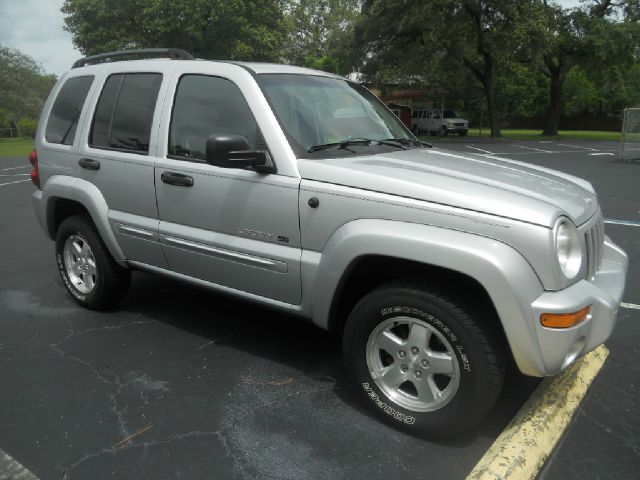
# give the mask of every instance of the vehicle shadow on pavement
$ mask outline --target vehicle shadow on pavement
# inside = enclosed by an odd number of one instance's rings
[[[325,331],[301,319],[244,302],[200,288],[182,284],[174,280],[135,272],[131,291],[122,305],[122,309],[140,314],[202,338],[202,345],[214,344],[218,347],[227,347],[247,354],[251,357],[259,357],[298,372],[312,382],[333,383],[333,393],[347,405],[377,422],[346,373],[341,356],[341,342],[338,334]],[[453,447],[464,447],[474,442],[477,437],[496,438],[501,432],[541,380],[521,375],[511,363],[507,369],[505,386],[496,406],[485,421],[476,429],[463,437],[445,443]],[[278,374],[277,367],[272,371],[264,371],[264,379],[252,378],[251,382],[265,382],[273,384]],[[290,381],[283,377],[282,383]]]

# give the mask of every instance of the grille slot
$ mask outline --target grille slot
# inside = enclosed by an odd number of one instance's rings
[[[592,225],[589,226],[585,234],[585,241],[587,253],[587,273],[586,278],[590,281],[594,279],[602,260],[604,241],[604,225],[602,215],[600,214]]]

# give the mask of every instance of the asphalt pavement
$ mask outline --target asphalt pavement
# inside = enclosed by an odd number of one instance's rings
[[[43,234],[34,218],[26,158],[0,158],[0,341],[0,450],[41,479],[128,478],[312,479],[325,478],[381,479],[396,478],[462,479],[470,471],[538,383],[511,371],[506,389],[489,419],[470,435],[451,444],[432,442],[404,435],[373,419],[357,400],[343,370],[338,338],[302,321],[160,277],[135,272],[130,293],[117,310],[99,313],[82,309],[66,295],[56,270],[52,244]],[[571,427],[543,473],[544,478],[632,478],[640,464],[639,366],[634,362],[640,330],[640,310],[621,309],[619,326],[607,344],[612,353]],[[639,164],[616,162],[614,155],[590,155],[618,145],[582,143],[567,147],[529,142],[471,143],[442,144],[443,148],[484,156],[501,155],[581,175],[594,183],[608,219],[640,222]],[[624,303],[640,305],[640,227],[608,223],[606,232],[630,254],[631,266]],[[565,154],[530,151],[526,147],[553,152],[565,148]]]

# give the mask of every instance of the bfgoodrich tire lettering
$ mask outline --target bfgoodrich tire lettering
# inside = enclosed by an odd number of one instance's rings
[[[348,369],[357,382],[368,406],[380,417],[398,428],[417,435],[445,438],[457,435],[477,425],[493,407],[501,389],[503,377],[502,347],[483,317],[488,314],[460,301],[450,294],[432,286],[417,281],[389,283],[369,293],[354,308],[346,323],[343,340],[343,352]]]
[[[117,264],[106,248],[90,217],[86,214],[68,217],[61,223],[56,235],[56,258],[59,273],[67,290],[78,303],[87,308],[99,310],[109,308],[113,306],[125,296],[130,284],[130,272]]]

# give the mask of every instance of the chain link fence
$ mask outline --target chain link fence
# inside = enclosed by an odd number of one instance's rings
[[[22,138],[26,137],[33,138],[35,137],[35,129],[25,128],[0,128],[0,138]]]

